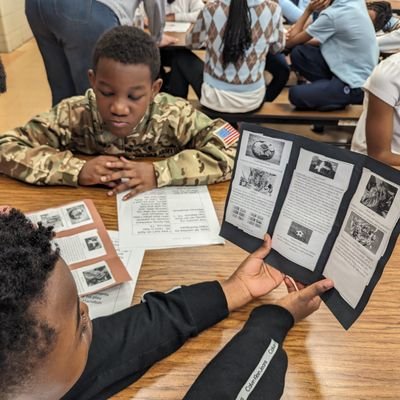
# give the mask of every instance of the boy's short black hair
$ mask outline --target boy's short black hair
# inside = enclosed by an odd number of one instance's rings
[[[0,59],[0,93],[4,93],[6,90],[6,75],[4,67],[2,63],[1,57]]]
[[[377,1],[373,2],[367,2],[367,9],[375,11],[376,15],[375,22],[374,20],[374,25],[375,31],[385,30],[384,29],[385,27],[390,20],[392,16],[392,8],[390,3],[386,1]]]
[[[95,71],[100,58],[109,58],[124,64],[142,64],[146,65],[150,68],[152,81],[156,80],[159,74],[160,68],[160,57],[159,50],[153,38],[142,30],[132,26],[118,26],[108,31],[101,36],[95,47],[93,55],[93,68]]]
[[[42,299],[46,283],[59,257],[58,252],[53,250],[50,241],[53,235],[52,228],[47,228],[43,226],[34,226],[20,211],[13,209],[8,212],[0,214],[0,399],[6,399],[13,398],[13,393],[29,382],[33,372],[43,358],[51,352],[57,336],[55,329],[45,322],[37,319],[32,311],[32,306]]]

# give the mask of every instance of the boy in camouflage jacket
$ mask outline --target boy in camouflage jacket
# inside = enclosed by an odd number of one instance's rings
[[[137,28],[121,26],[109,31],[100,38],[94,50],[93,69],[88,71],[92,88],[85,95],[66,99],[50,110],[33,118],[25,126],[0,134],[0,172],[29,183],[40,185],[90,185],[103,184],[109,187],[108,195],[112,195],[129,189],[124,199],[154,188],[169,185],[189,185],[208,184],[230,179],[239,133],[222,120],[212,120],[196,110],[185,100],[159,92],[163,80],[157,78],[160,64],[158,48],[150,36]],[[137,157],[165,157],[159,161],[131,161]],[[98,156],[86,161],[76,157],[74,153]]]

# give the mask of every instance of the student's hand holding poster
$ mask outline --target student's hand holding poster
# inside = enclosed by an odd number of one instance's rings
[[[315,142],[305,138],[247,124],[243,124],[234,172],[226,204],[221,236],[249,251],[256,249],[266,232],[272,236],[272,250],[266,259],[271,265],[301,282],[309,284],[326,277],[334,280],[335,288],[323,295],[323,300],[346,329],[350,327],[364,309],[373,290],[394,247],[399,231],[400,203],[400,176],[397,170],[360,154]]]

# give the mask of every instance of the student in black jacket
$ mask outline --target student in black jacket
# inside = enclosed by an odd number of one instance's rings
[[[51,245],[52,229],[40,226],[35,226],[21,213],[14,209],[2,209],[0,216],[0,398],[17,400],[30,399],[107,399],[139,378],[157,361],[175,351],[187,340],[226,317],[229,312],[269,292],[285,280],[290,293],[274,305],[266,305],[255,309],[246,325],[202,373],[185,398],[191,400],[219,399],[277,399],[282,394],[287,361],[281,344],[293,323],[316,310],[321,302],[317,296],[333,286],[331,280],[324,280],[297,292],[282,273],[263,262],[270,249],[271,238],[266,237],[263,246],[249,256],[227,280],[220,282],[207,282],[178,288],[168,293],[155,292],[146,294],[142,303],[113,315],[89,321],[87,306],[79,300],[75,284],[68,267]]]

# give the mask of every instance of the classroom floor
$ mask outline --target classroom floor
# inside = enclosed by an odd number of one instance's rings
[[[51,104],[51,96],[41,56],[34,39],[32,39],[16,50],[11,53],[0,55],[7,73],[7,93],[0,95],[0,131],[4,131],[26,123],[31,117],[50,108]],[[267,124],[265,125],[280,130],[309,137],[315,140],[326,141],[347,142],[355,128],[351,126],[325,127],[324,134],[317,134],[312,131],[311,126],[307,126],[284,124]],[[287,102],[287,89],[285,89],[276,101]],[[194,92],[189,92],[189,98],[195,98]],[[294,82],[291,78],[289,82]]]

